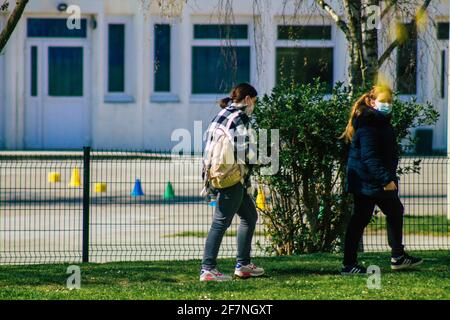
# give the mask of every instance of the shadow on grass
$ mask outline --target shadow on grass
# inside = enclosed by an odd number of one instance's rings
[[[80,265],[81,271],[82,282],[86,284],[100,284],[109,285],[124,281],[130,284],[137,283],[158,281],[159,282],[175,283],[185,281],[189,279],[189,275],[184,268],[183,273],[174,273],[170,274],[170,267],[154,266],[123,266],[87,264],[85,265]],[[22,286],[62,285],[66,284],[67,278],[71,275],[66,273],[68,265],[54,265],[47,268],[43,266],[16,267],[12,270],[0,269],[0,286],[3,284]]]

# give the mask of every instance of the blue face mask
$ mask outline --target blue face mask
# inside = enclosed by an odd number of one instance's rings
[[[389,103],[385,102],[381,102],[377,100],[375,102],[375,109],[382,113],[382,114],[387,115],[391,114],[392,110],[392,105]]]

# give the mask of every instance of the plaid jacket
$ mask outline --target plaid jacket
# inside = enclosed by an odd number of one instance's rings
[[[235,104],[231,104],[231,105],[221,110],[217,116],[212,121],[206,132],[206,144],[204,152],[205,157],[207,157],[208,153],[212,146],[215,135],[222,134],[226,129],[229,121],[233,121],[230,126],[229,133],[233,140],[232,139],[235,151],[235,159],[237,159],[238,163],[246,165],[250,174],[253,163],[255,165],[257,156],[256,149],[256,139],[250,123],[250,118],[241,110],[237,108]],[[237,111],[238,116],[234,117],[234,116]]]

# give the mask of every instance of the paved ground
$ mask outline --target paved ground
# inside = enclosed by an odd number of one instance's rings
[[[201,188],[200,173],[201,166],[198,159],[187,159],[172,161],[117,158],[93,161],[91,171],[92,200],[90,222],[91,261],[98,262],[121,260],[151,260],[200,258],[202,252],[205,234],[210,226],[213,209],[198,196]],[[74,167],[82,168],[82,161],[75,159],[66,161],[60,160],[32,160],[26,161],[0,160],[0,263],[21,263],[79,261],[81,254],[82,206],[82,189],[68,187]],[[401,191],[407,214],[447,216],[447,170],[444,160],[432,159],[423,164],[422,174],[410,174],[403,177]],[[413,235],[405,237],[410,249],[449,249],[450,241],[447,237],[418,236]],[[366,250],[383,250],[387,248],[385,234],[365,235]],[[234,256],[235,237],[226,237],[222,249],[222,256]],[[135,198],[130,196],[136,177],[141,180],[145,196]],[[163,200],[163,196],[169,180],[174,187],[176,198],[170,201]],[[48,172],[60,172],[61,178],[60,183],[48,183],[47,178]],[[95,183],[106,183],[107,190],[104,194],[94,192]],[[255,242],[265,243],[262,233],[263,226],[259,225]],[[255,254],[262,255],[264,250],[255,245]]]

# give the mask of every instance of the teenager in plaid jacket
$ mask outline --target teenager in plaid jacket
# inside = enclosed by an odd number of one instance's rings
[[[230,276],[224,275],[217,270],[217,257],[224,234],[229,227],[236,213],[238,214],[241,220],[237,235],[238,245],[237,262],[234,273],[236,277],[246,278],[264,275],[264,269],[255,266],[251,261],[250,253],[252,240],[257,220],[257,211],[253,200],[246,190],[250,185],[250,177],[251,167],[256,158],[255,145],[251,133],[250,118],[256,104],[257,92],[254,87],[246,83],[241,83],[233,89],[230,96],[221,100],[220,105],[222,109],[212,122],[207,131],[207,143],[205,149],[206,156],[213,145],[215,132],[229,130],[229,134],[233,138],[235,154],[235,159],[246,167],[245,174],[243,181],[228,188],[217,190],[217,199],[213,221],[209,232],[206,241],[200,276],[200,281],[224,281],[231,280]],[[207,179],[204,168],[203,177]]]

